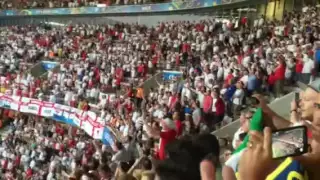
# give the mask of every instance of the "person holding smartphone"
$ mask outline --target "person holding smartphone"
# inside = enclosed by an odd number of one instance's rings
[[[240,128],[235,132],[232,143],[232,147],[235,149],[242,143],[243,139],[243,136],[244,134],[245,136],[249,129],[249,122],[252,117],[253,113],[250,111],[242,111],[240,117]]]

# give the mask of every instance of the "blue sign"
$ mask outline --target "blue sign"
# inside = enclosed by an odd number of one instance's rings
[[[110,131],[107,127],[105,127],[103,132],[102,139],[103,144],[108,145],[110,145],[112,147],[115,143],[112,135]]]
[[[177,71],[163,71],[163,80],[167,81],[169,80],[173,80],[171,79],[182,77],[182,74],[184,73]]]
[[[40,62],[42,63],[42,67],[47,71],[52,69],[59,65],[59,63],[58,62],[46,61],[45,61]]]
[[[181,10],[195,9],[200,8],[213,7],[217,5],[226,4],[242,1],[246,0],[186,0],[184,1],[174,1],[166,3],[151,4],[141,5],[123,5],[119,6],[97,7],[90,7],[68,8],[58,8],[36,9],[24,9],[16,10],[18,9],[6,10],[0,10],[0,16],[22,16],[45,15],[70,15],[93,14],[104,14],[127,13],[134,13],[157,12],[163,12]]]
[[[59,122],[60,122],[74,126],[76,126],[76,124],[74,124],[73,120],[70,118],[65,117],[67,116],[62,115],[54,114],[52,118],[53,119]]]
[[[11,105],[11,103],[5,100],[1,100],[0,103],[0,107],[10,109],[11,107],[10,103]]]

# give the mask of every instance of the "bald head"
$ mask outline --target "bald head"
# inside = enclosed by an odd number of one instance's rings
[[[318,97],[318,95],[317,91],[311,88],[307,88],[305,91],[300,94],[301,99],[300,104],[301,114],[301,118],[304,120],[308,120],[312,121],[313,119],[313,115],[315,108],[314,109],[314,104],[316,101]]]

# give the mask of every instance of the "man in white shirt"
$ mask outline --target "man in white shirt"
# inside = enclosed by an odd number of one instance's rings
[[[214,80],[215,79],[214,76],[210,71],[209,69],[209,72],[205,72],[204,75],[205,86],[210,86],[211,82],[210,84],[211,81],[209,80]]]
[[[248,82],[248,74],[249,74],[247,70],[246,70],[242,72],[244,73],[243,74],[241,78],[240,79],[240,80],[243,84],[245,88],[246,87]]]
[[[309,84],[311,80],[312,70],[313,72],[314,66],[314,61],[307,56],[309,55],[304,54],[303,57],[303,63],[304,63],[301,76],[301,81],[306,84]]]
[[[243,100],[245,93],[243,89],[243,83],[240,81],[236,84],[237,88],[232,98],[233,98],[233,116],[236,117],[242,106],[243,102]]]
[[[232,142],[232,147],[235,149],[239,148],[238,147],[242,142],[242,140],[240,136],[243,132],[244,133],[248,132],[249,128],[249,122],[252,117],[253,113],[250,111],[246,112],[242,112],[240,116],[240,128],[235,132]]]

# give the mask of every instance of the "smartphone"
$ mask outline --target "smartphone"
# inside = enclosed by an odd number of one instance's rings
[[[297,105],[298,107],[299,105],[300,97],[300,93],[299,92],[295,92],[295,101]]]
[[[298,156],[303,154],[307,152],[308,151],[308,147],[307,130],[306,126],[299,126],[295,127],[292,127],[275,131],[272,134],[272,145],[273,159],[277,159],[284,158],[290,156]]]
[[[246,137],[248,133],[246,132],[239,134],[239,140],[243,141],[245,137]]]
[[[260,102],[257,98],[253,97],[251,97],[251,104],[254,106],[256,106],[260,104]]]

